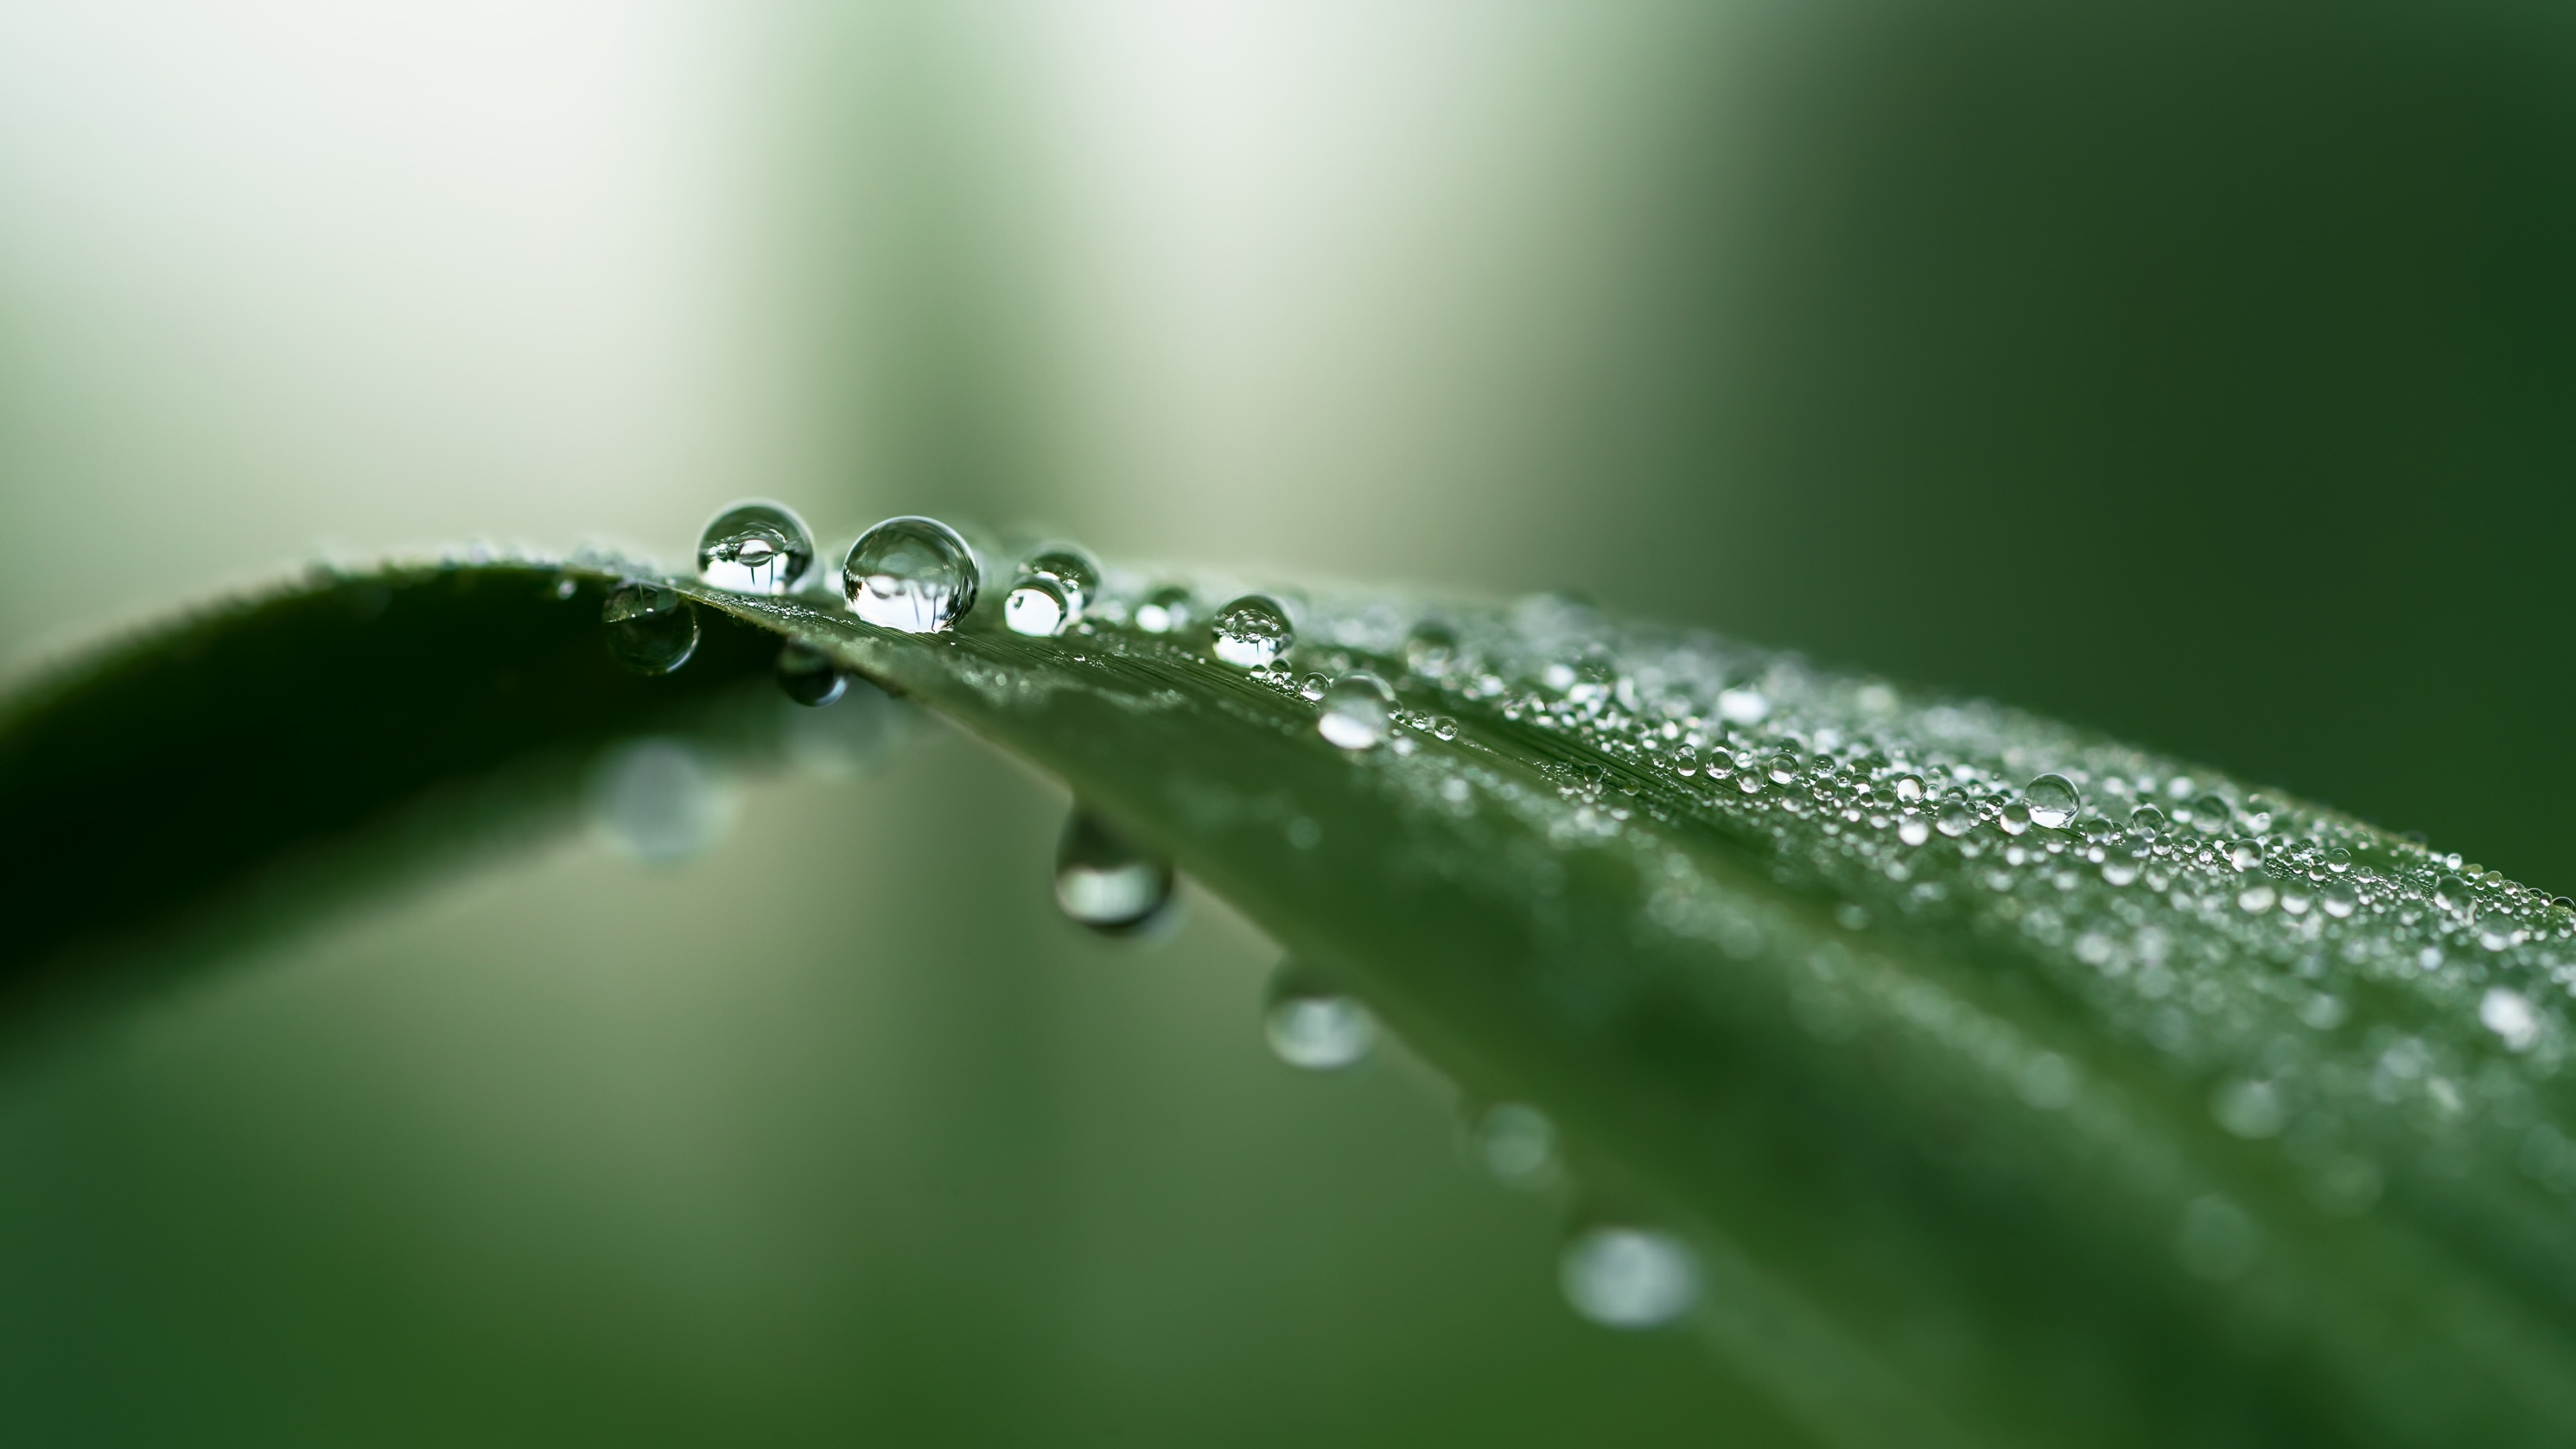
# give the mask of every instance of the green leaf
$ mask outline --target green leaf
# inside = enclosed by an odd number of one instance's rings
[[[1584,1220],[1678,1227],[1698,1246],[1701,1335],[1830,1443],[2544,1443],[2576,1428],[2575,1122],[2563,1083],[2576,914],[2531,892],[2329,812],[1997,706],[1932,698],[1700,635],[1611,620],[1565,599],[1483,606],[1321,590],[1292,597],[1300,641],[1282,669],[1245,672],[1208,657],[1203,629],[1155,635],[1124,621],[1151,578],[1117,575],[1091,622],[1057,639],[1002,632],[993,598],[955,634],[909,635],[864,626],[827,598],[734,596],[690,585],[702,638],[686,667],[654,679],[618,671],[604,648],[599,608],[619,571],[503,563],[333,579],[205,616],[74,666],[22,697],[0,722],[0,800],[38,848],[12,877],[0,984],[20,1021],[60,1020],[52,1005],[167,973],[425,859],[564,815],[587,757],[617,736],[677,729],[749,754],[772,746],[782,709],[765,680],[783,638],[814,648],[1046,771],[1354,992],[1475,1099],[1536,1103],[1567,1131]],[[1362,668],[1395,683],[1397,728],[1357,752],[1324,738],[1306,678]],[[1201,619],[1233,586],[1190,579]]]

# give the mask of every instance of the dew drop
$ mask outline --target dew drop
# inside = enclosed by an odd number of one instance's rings
[[[776,664],[776,677],[783,692],[796,703],[811,707],[829,706],[842,698],[847,689],[847,679],[828,656],[807,645],[791,642],[782,649]]]
[[[1353,672],[1342,677],[1325,691],[1317,728],[1326,740],[1343,749],[1354,751],[1370,749],[1383,742],[1389,733],[1391,692],[1386,683],[1368,672]]]
[[[1495,1180],[1511,1187],[1531,1189],[1544,1187],[1555,1178],[1557,1162],[1556,1132],[1550,1119],[1537,1108],[1522,1103],[1500,1103],[1489,1108],[1478,1118],[1472,1130],[1472,1144],[1477,1159]]]
[[[2124,887],[2134,882],[2139,874],[2139,866],[2133,858],[2114,856],[2101,863],[2101,875],[2105,882],[2116,887]]]
[[[1894,780],[1894,795],[1901,804],[1918,804],[1925,798],[1926,791],[1924,781],[1918,776],[1911,774],[1901,774]]]
[[[1454,718],[1444,715],[1432,717],[1430,732],[1438,739],[1445,742],[1455,740],[1459,733],[1460,727]]]
[[[764,595],[784,595],[797,586],[811,569],[814,556],[812,536],[801,518],[785,506],[765,500],[746,500],[721,511],[705,525],[697,547],[697,565],[700,579],[710,586],[736,592]]]
[[[2017,801],[2006,804],[1998,813],[1997,824],[2008,836],[2020,836],[2030,828],[2033,822],[2033,813],[2026,805]]]
[[[1040,580],[1051,581],[1063,606],[1065,625],[1080,621],[1100,596],[1101,572],[1098,564],[1087,552],[1074,544],[1051,544],[1026,557],[1019,565],[1018,583]]]
[[[2250,871],[2260,866],[2264,862],[2265,854],[2262,844],[2252,840],[2238,840],[2231,845],[2228,856],[2229,862],[2234,869],[2240,872]]]
[[[1246,669],[1268,666],[1292,647],[1296,635],[1283,607],[1275,600],[1256,593],[1236,598],[1218,611],[1212,625],[1212,652],[1223,662]]]
[[[591,772],[588,794],[589,813],[595,829],[614,851],[633,860],[652,865],[674,865],[699,857],[722,839],[733,820],[733,798],[694,749],[682,741],[662,737],[635,741],[604,753]]]
[[[1301,697],[1309,701],[1319,702],[1323,699],[1330,686],[1330,682],[1323,674],[1313,673],[1305,676],[1298,686],[1298,692]]]
[[[1376,1024],[1370,1009],[1314,969],[1293,961],[1283,964],[1272,976],[1267,995],[1263,1029],[1271,1050],[1283,1063],[1306,1070],[1323,1071],[1349,1067],[1367,1056],[1375,1042]]]
[[[955,530],[933,518],[909,516],[885,520],[863,534],[850,550],[843,567],[843,588],[848,608],[864,622],[913,634],[951,630],[972,608],[980,587],[980,572],[973,551]]]
[[[1153,856],[1089,812],[1078,807],[1071,814],[1058,845],[1054,883],[1055,900],[1068,919],[1107,936],[1131,936],[1147,930],[1163,920],[1174,897],[1176,874],[1169,863]]]
[[[2134,828],[2152,833],[2161,832],[2167,825],[2167,814],[2159,807],[2151,803],[2141,803],[2132,810],[2130,820]]]
[[[2328,849],[2325,853],[2326,864],[2329,871],[2338,874],[2343,874],[2349,870],[2351,862],[2351,854],[2349,850],[2339,847]]]
[[[682,667],[692,655],[699,640],[699,626],[693,606],[671,587],[647,581],[629,581],[611,590],[603,603],[602,614],[607,649],[613,659],[630,670],[647,675],[665,674]]]
[[[2238,908],[2249,914],[2261,914],[2273,908],[2277,899],[2276,889],[2267,883],[2260,883],[2246,887],[2236,897]]]
[[[1907,815],[1898,822],[1897,828],[1899,839],[1908,846],[1920,846],[1928,840],[1931,826],[1918,815]]]
[[[2456,876],[2444,875],[2437,879],[2434,889],[2434,898],[2436,905],[2447,911],[2460,912],[2468,908],[2469,900],[2466,883]]]
[[[1186,586],[1166,585],[1153,590],[1137,608],[1134,616],[1137,627],[1148,633],[1169,634],[1185,631],[1193,619],[1194,606],[1192,593]]]
[[[1801,763],[1795,752],[1783,751],[1770,756],[1765,764],[1765,771],[1772,783],[1785,785],[1792,783],[1796,779]]]
[[[1936,828],[1946,837],[1956,838],[1965,835],[1976,823],[1974,815],[1964,804],[1953,802],[1942,809],[1936,821]]]
[[[1076,616],[1064,587],[1051,577],[1033,576],[1020,580],[1004,600],[1004,622],[1011,631],[1029,637],[1052,637],[1060,634]]]
[[[2501,909],[2491,909],[2476,922],[2476,930],[2479,943],[2487,951],[2500,952],[2520,942],[2522,935],[2519,923]]]
[[[1415,673],[1436,676],[1446,673],[1456,658],[1458,643],[1454,632],[1438,622],[1426,621],[1413,626],[1404,642],[1403,652],[1407,667]]]
[[[2337,919],[2349,918],[2358,906],[2357,891],[2348,880],[2332,880],[2325,885],[2320,893],[2319,902],[2326,914]]]
[[[2188,807],[2192,824],[2204,834],[2221,834],[2227,830],[2231,822],[2231,810],[2225,799],[2213,794],[2205,794],[2193,800]]]
[[[2045,829],[2062,829],[2073,822],[2082,809],[2081,796],[2075,785],[2062,774],[2046,773],[2032,780],[2024,790],[2030,821]]]
[[[1639,1330],[1660,1327],[1680,1319],[1696,1305],[1700,1291],[1698,1264],[1690,1249],[1675,1236],[1658,1230],[1616,1226],[1595,1226],[1576,1235],[1566,1246],[1560,1262],[1560,1285],[1571,1307],[1586,1319],[1612,1329]]]

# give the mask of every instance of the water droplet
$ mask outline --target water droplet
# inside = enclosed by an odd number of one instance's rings
[[[2286,1124],[2286,1115],[2277,1091],[2269,1082],[2240,1080],[2224,1084],[2212,1097],[2212,1115],[2226,1131],[2241,1138],[2261,1139],[2277,1135]]]
[[[1100,596],[1101,572],[1096,560],[1077,545],[1059,543],[1046,546],[1024,559],[1019,566],[1018,583],[1044,579],[1053,583],[1063,607],[1065,624],[1080,621]]]
[[[2262,1247],[2260,1230],[2251,1217],[2225,1198],[2214,1194],[2195,1199],[2185,1209],[2178,1224],[2174,1246],[2177,1259],[2192,1275],[2214,1282],[2230,1282],[2242,1277],[2258,1260]]]
[[[2510,914],[2499,908],[2490,908],[2475,924],[2480,945],[2486,950],[2499,952],[2519,943],[2522,938],[2520,924]]]
[[[692,656],[699,639],[699,626],[693,606],[671,587],[646,581],[629,581],[611,590],[603,603],[602,616],[608,653],[620,664],[641,674],[660,675],[679,669]]]
[[[1672,766],[1675,773],[1685,779],[1696,775],[1699,767],[1699,758],[1696,748],[1684,743],[1672,752]]]
[[[2232,867],[2239,872],[2249,871],[2260,866],[2266,857],[2262,844],[2252,840],[2238,840],[2231,845],[2228,858]]]
[[[1326,740],[1346,750],[1366,750],[1383,742],[1389,731],[1389,705],[1392,697],[1389,687],[1372,673],[1354,672],[1335,682],[1325,694],[1317,728]]]
[[[1953,801],[1942,809],[1936,821],[1936,828],[1946,837],[1954,838],[1965,835],[1976,823],[1974,814],[1963,804]]]
[[[1305,1070],[1333,1070],[1351,1066],[1366,1057],[1374,1044],[1377,1026],[1369,1008],[1313,969],[1293,961],[1281,965],[1269,984],[1264,1022],[1265,1035],[1274,1054],[1285,1063]]]
[[[2240,909],[2250,914],[2261,914],[2270,910],[2276,903],[2277,893],[2274,887],[2267,883],[2259,883],[2245,888],[2237,894],[2237,904]]]
[[[1758,690],[1747,687],[1739,687],[1722,691],[1716,701],[1719,715],[1728,722],[1740,725],[1758,724],[1770,713],[1771,704],[1767,697]]]
[[[1186,586],[1167,585],[1154,589],[1137,608],[1134,617],[1138,628],[1152,634],[1171,634],[1186,630],[1194,615],[1193,595]]]
[[[980,586],[980,571],[972,550],[955,530],[933,518],[907,516],[886,520],[867,531],[851,548],[843,567],[843,586],[848,608],[866,623],[907,632],[924,633],[950,630],[972,609]]]
[[[732,823],[734,801],[695,750],[679,740],[655,738],[635,741],[604,753],[590,774],[588,801],[591,821],[613,850],[633,860],[654,865],[678,864],[703,854],[722,838]]]
[[[1894,796],[1900,804],[1917,804],[1925,798],[1926,791],[1924,781],[1918,776],[1911,774],[1901,774],[1894,780]]]
[[[1931,826],[1918,815],[1908,815],[1899,820],[1897,829],[1900,840],[1908,846],[1920,846],[1928,840]]]
[[[2062,774],[2046,773],[2032,780],[2024,791],[2031,821],[2042,828],[2061,829],[2072,823],[2082,809],[2082,798],[2075,785]]]
[[[2499,1037],[2508,1050],[2519,1053],[2527,1050],[2537,1042],[2540,1034],[2540,1021],[2527,998],[2512,990],[2495,988],[2487,991],[2481,1001],[2479,1015],[2482,1025]]]
[[[2223,798],[2212,793],[2195,798],[2189,805],[2191,823],[2204,834],[2222,834],[2229,828],[2232,819],[2231,808]]]
[[[793,702],[810,707],[829,706],[843,697],[848,681],[828,656],[807,645],[791,642],[782,649],[776,664],[776,676],[782,690]]]
[[[2434,898],[2436,905],[2447,911],[2458,912],[2466,910],[2470,902],[2466,883],[2456,876],[2444,875],[2437,879],[2434,889]]]
[[[2009,836],[2020,836],[2030,828],[2033,822],[2032,811],[2020,801],[2008,802],[1997,814],[1997,825]]]
[[[1531,1189],[1546,1186],[1556,1175],[1556,1132],[1549,1118],[1535,1107],[1518,1103],[1500,1103],[1486,1110],[1476,1121],[1471,1138],[1477,1158],[1494,1179],[1512,1187]]]
[[[1322,673],[1310,673],[1299,683],[1298,692],[1301,697],[1310,701],[1322,701],[1330,686],[1330,682]]]
[[[2348,872],[2351,862],[2351,854],[2349,850],[2339,847],[2328,849],[2325,853],[2326,864],[2329,871],[2339,874]]]
[[[2350,881],[2332,880],[2325,885],[2320,893],[2320,903],[2327,915],[2340,919],[2350,917],[2358,906],[2358,895]]]
[[[707,523],[698,542],[697,565],[700,580],[713,587],[750,594],[784,595],[797,586],[811,569],[815,552],[812,537],[802,519],[783,505],[763,500],[749,500],[727,507]]]
[[[1783,751],[1773,755],[1766,761],[1765,771],[1772,783],[1785,785],[1791,783],[1796,779],[1801,763],[1795,752]]]
[[[2132,810],[2130,818],[2133,828],[2153,833],[2162,831],[2167,825],[2167,814],[2159,807],[2151,803],[2141,803]]]
[[[1175,873],[1169,862],[1158,859],[1089,812],[1077,807],[1069,818],[1058,847],[1053,893],[1067,918],[1105,935],[1126,936],[1142,932],[1161,921],[1174,897]]]
[[[2134,858],[2116,855],[2108,858],[2101,864],[2101,874],[2106,883],[2119,887],[2124,887],[2134,882],[2139,875],[2140,867]]]
[[[1431,732],[1435,738],[1445,742],[1455,740],[1460,732],[1459,724],[1454,718],[1443,715],[1433,717],[1431,724]]]
[[[1283,606],[1267,596],[1254,594],[1238,597],[1218,611],[1212,625],[1212,649],[1218,660],[1245,669],[1269,666],[1292,647],[1296,635]]]
[[[1033,637],[1052,637],[1060,634],[1075,616],[1064,588],[1055,579],[1039,576],[1021,579],[1006,597],[1004,607],[1004,622],[1012,632]]]
[[[1415,673],[1437,676],[1446,672],[1457,655],[1457,639],[1450,629],[1437,622],[1426,621],[1417,624],[1407,633],[1403,651],[1407,667]]]
[[[567,577],[558,580],[553,587],[553,596],[558,600],[570,600],[578,591],[578,584],[576,580]]]
[[[1568,1302],[1581,1316],[1603,1326],[1632,1330],[1654,1328],[1679,1320],[1695,1306],[1700,1293],[1698,1265],[1688,1246],[1672,1235],[1658,1230],[1598,1225],[1579,1233],[1568,1243],[1560,1262],[1560,1283]]]

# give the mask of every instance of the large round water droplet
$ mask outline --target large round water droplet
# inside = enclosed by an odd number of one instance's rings
[[[1356,998],[1339,989],[1329,978],[1299,962],[1283,963],[1269,983],[1264,1021],[1265,1036],[1274,1054],[1286,1064],[1308,1070],[1331,1070],[1349,1067],[1366,1057],[1374,1044],[1376,1029],[1373,1013]]]
[[[980,572],[973,551],[955,530],[933,518],[900,516],[872,527],[852,547],[843,565],[843,587],[848,608],[864,622],[915,634],[952,629],[973,607],[980,585]]]
[[[1699,1298],[1699,1274],[1695,1257],[1680,1239],[1658,1230],[1600,1225],[1581,1232],[1568,1243],[1560,1263],[1560,1283],[1570,1305],[1585,1318],[1608,1327],[1633,1330],[1658,1327],[1678,1320],[1690,1311]]]
[[[1051,637],[1060,633],[1074,619],[1074,610],[1062,585],[1052,578],[1033,576],[1021,580],[1006,597],[1004,608],[1005,625],[1014,632],[1031,637]]]
[[[1219,660],[1246,669],[1264,667],[1274,662],[1294,644],[1295,633],[1284,608],[1272,598],[1256,594],[1242,596],[1226,604],[1215,616],[1212,628],[1212,651]]]
[[[712,587],[753,594],[782,595],[796,587],[810,570],[815,552],[811,535],[801,518],[785,506],[764,500],[748,500],[726,508],[707,523],[698,544],[697,565],[700,578]]]
[[[1902,804],[1918,804],[1925,798],[1926,792],[1924,781],[1918,776],[1911,774],[1901,774],[1893,781],[1893,789],[1896,800]]]
[[[2153,834],[2166,828],[2168,816],[2161,808],[2151,803],[2141,803],[2132,810],[2130,818],[2133,828]]]
[[[672,739],[645,739],[606,752],[591,772],[588,799],[591,821],[613,850],[634,860],[657,865],[676,864],[700,856],[724,836],[733,820],[731,795],[690,745]]]
[[[2232,822],[2231,806],[2222,798],[2212,793],[2195,798],[2188,807],[2193,825],[2204,834],[2220,834],[2228,830]]]
[[[2074,822],[2082,807],[2082,798],[2076,786],[2062,774],[2046,773],[2032,780],[2024,792],[2030,820],[2035,825],[2048,829],[2062,829]]]
[[[1107,935],[1122,936],[1136,934],[1158,923],[1174,896],[1175,872],[1169,863],[1155,857],[1088,812],[1077,808],[1069,819],[1058,848],[1054,890],[1059,907],[1070,920]]]
[[[1153,590],[1137,608],[1134,617],[1137,628],[1149,633],[1167,634],[1185,631],[1194,616],[1194,602],[1192,592],[1185,586],[1167,585]]]
[[[620,664],[639,673],[656,676],[678,669],[691,657],[700,637],[694,607],[673,588],[648,581],[629,581],[611,590],[603,604],[602,613],[607,651]]]
[[[848,681],[831,659],[820,651],[804,644],[791,642],[782,649],[776,664],[776,677],[783,692],[796,703],[811,707],[829,706],[843,697]]]
[[[1391,692],[1385,682],[1368,672],[1353,672],[1336,681],[1324,692],[1317,730],[1330,742],[1346,750],[1366,750],[1383,742],[1389,733]]]
[[[1020,562],[1018,576],[1021,581],[1040,579],[1053,581],[1065,606],[1066,623],[1078,622],[1099,598],[1101,589],[1101,570],[1095,559],[1077,545],[1059,543],[1047,545]]]

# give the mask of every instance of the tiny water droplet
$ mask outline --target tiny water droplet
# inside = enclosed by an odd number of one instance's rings
[[[704,527],[696,550],[699,578],[711,587],[760,595],[785,595],[800,583],[813,565],[813,539],[802,519],[786,506],[765,500],[745,500],[720,511]]]
[[[1295,633],[1284,608],[1276,600],[1254,593],[1234,599],[1217,612],[1212,625],[1212,650],[1219,660],[1243,669],[1269,666],[1294,645]]]
[[[1317,728],[1324,738],[1342,749],[1356,751],[1372,748],[1385,740],[1389,731],[1389,707],[1392,696],[1388,685],[1371,673],[1356,671],[1340,678],[1325,693]]]
[[[1937,818],[1936,827],[1943,836],[1954,838],[1965,835],[1976,823],[1973,813],[1964,805],[1954,801],[1943,808]]]
[[[553,596],[558,600],[570,600],[578,591],[578,582],[568,577],[559,579],[553,587]]]
[[[828,706],[842,698],[847,689],[847,680],[828,656],[807,645],[791,642],[782,649],[776,664],[776,676],[782,690],[793,702],[810,707]]]
[[[1169,634],[1184,631],[1192,621],[1194,608],[1193,595],[1185,585],[1167,585],[1154,589],[1137,608],[1134,616],[1137,627],[1148,633]]]
[[[2029,817],[2034,824],[2047,829],[2061,829],[2074,822],[2082,807],[2082,797],[2076,786],[2063,774],[2047,773],[2034,778],[2024,790]]]
[[[843,565],[843,589],[848,608],[866,623],[913,633],[939,632],[953,628],[973,607],[980,585],[980,572],[973,551],[955,530],[934,518],[907,516],[885,520],[866,532],[852,547]]]
[[[647,581],[629,581],[609,591],[601,611],[607,648],[612,658],[629,670],[648,675],[666,674],[686,664],[699,642],[699,626],[693,606],[671,587]]]
[[[1431,724],[1431,732],[1435,738],[1445,742],[1455,740],[1460,732],[1460,726],[1454,718],[1443,715],[1434,717]]]
[[[1556,1132],[1550,1119],[1534,1106],[1505,1102],[1490,1107],[1475,1121],[1472,1136],[1476,1157],[1492,1177],[1508,1186],[1531,1190],[1547,1185],[1556,1176]]]
[[[1689,1248],[1675,1236],[1658,1230],[1616,1226],[1593,1226],[1574,1236],[1560,1259],[1560,1285],[1570,1305],[1586,1319],[1607,1327],[1630,1330],[1660,1327],[1680,1319],[1695,1306],[1700,1292],[1698,1263]]]
[[[1284,963],[1274,974],[1268,988],[1264,1022],[1265,1036],[1274,1054],[1283,1062],[1305,1070],[1324,1071],[1349,1067],[1367,1056],[1375,1042],[1376,1024],[1370,1009],[1314,969],[1293,961]]]
[[[1310,673],[1300,682],[1298,691],[1301,697],[1311,701],[1321,701],[1330,687],[1330,681],[1321,673]]]
[[[1064,588],[1053,578],[1036,576],[1021,579],[1006,597],[1004,605],[1004,622],[1012,632],[1031,637],[1052,637],[1060,634],[1075,616]]]
[[[1053,893],[1066,917],[1103,935],[1130,936],[1149,929],[1163,919],[1174,896],[1176,875],[1169,862],[1158,859],[1089,812],[1077,807],[1069,818],[1058,847]]]
[[[1076,545],[1061,543],[1046,545],[1023,560],[1019,566],[1018,581],[1051,580],[1063,605],[1065,625],[1080,621],[1100,597],[1101,569],[1088,552]]]

